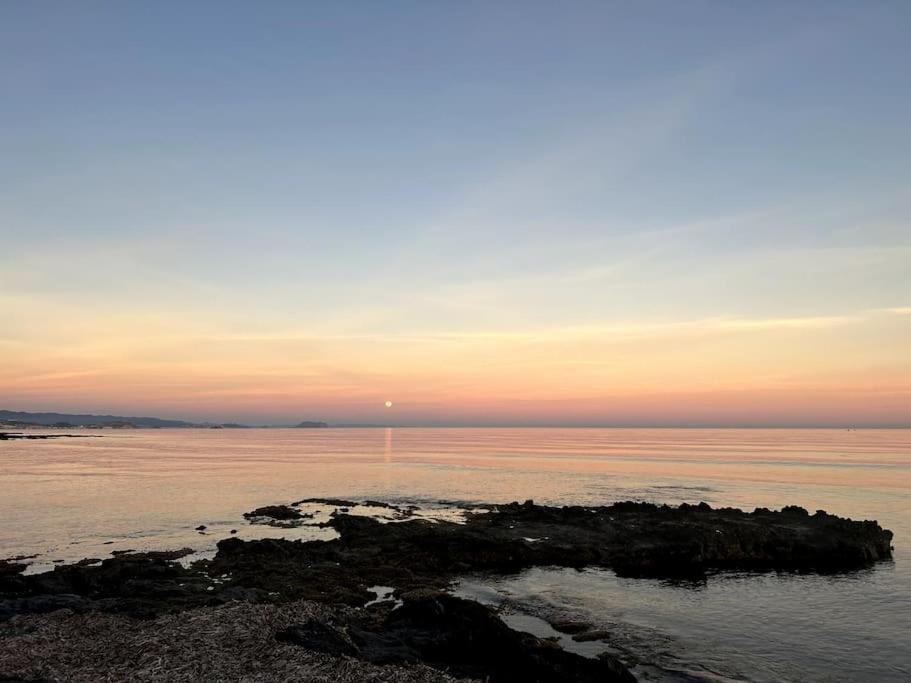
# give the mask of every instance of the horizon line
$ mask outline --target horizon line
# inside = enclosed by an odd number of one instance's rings
[[[62,418],[97,418],[101,420],[121,420],[127,422],[133,420],[149,420],[185,423],[171,426],[137,425],[122,428],[150,429],[173,428],[181,429],[221,427],[232,428],[388,428],[501,428],[602,429],[840,429],[844,430],[863,429],[911,429],[911,422],[805,422],[801,423],[763,422],[716,422],[698,421],[676,422],[653,421],[635,422],[528,422],[501,421],[495,422],[460,422],[430,421],[423,423],[385,423],[365,421],[339,421],[309,417],[295,422],[251,423],[235,420],[192,419],[143,415],[121,415],[113,413],[72,413],[49,410],[37,410],[33,411],[0,409],[0,413],[10,413],[25,416],[58,416]],[[20,421],[30,426],[54,427],[54,425],[28,424],[27,420],[8,419],[13,422]],[[313,426],[298,426],[313,422]],[[73,424],[73,428],[86,425]]]

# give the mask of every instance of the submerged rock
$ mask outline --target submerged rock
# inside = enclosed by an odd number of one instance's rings
[[[591,624],[587,622],[562,619],[549,622],[550,626],[556,631],[567,634],[578,634],[587,631],[591,628]]]
[[[577,642],[610,641],[611,633],[605,630],[592,630],[582,633],[578,633],[572,636],[572,640]]]

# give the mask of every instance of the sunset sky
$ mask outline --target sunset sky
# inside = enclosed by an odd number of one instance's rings
[[[273,424],[309,419],[406,424],[528,424],[911,425],[911,2],[313,2],[4,2],[0,8],[0,409],[90,412]]]

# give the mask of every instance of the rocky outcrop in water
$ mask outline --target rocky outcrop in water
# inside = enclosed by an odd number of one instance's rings
[[[26,609],[39,595],[70,595],[103,608],[147,614],[237,599],[264,601],[304,599],[358,606],[374,598],[367,586],[390,585],[401,591],[417,588],[443,588],[460,575],[478,572],[510,573],[534,566],[606,567],[626,576],[699,578],[719,570],[759,570],[829,572],[857,569],[891,557],[891,532],[870,521],[859,522],[793,507],[777,512],[760,509],[750,513],[732,509],[713,509],[706,505],[671,507],[640,503],[621,503],[604,507],[545,507],[528,502],[468,515],[465,525],[416,519],[386,524],[369,517],[339,514],[326,523],[341,536],[331,541],[243,540],[233,537],[219,541],[217,556],[185,568],[171,561],[182,553],[126,554],[104,560],[97,566],[62,566],[43,574],[25,577],[6,565],[0,573],[0,615]],[[277,506],[253,511],[292,516],[293,508]]]
[[[244,513],[244,517],[248,519],[259,517],[265,517],[277,520],[294,520],[304,518],[300,511],[286,505],[273,505],[258,508],[250,512]]]
[[[185,566],[174,561],[191,551],[123,553],[94,564],[87,562],[58,567],[43,574],[25,575],[19,562],[0,563],[0,621],[16,614],[47,612],[65,607],[77,612],[106,611],[146,617],[232,602],[283,603],[299,600],[358,607],[375,598],[369,586],[393,586],[405,605],[394,611],[371,608],[370,614],[380,613],[382,618],[345,622],[342,641],[324,628],[305,624],[281,637],[330,650],[344,643],[354,649],[348,653],[374,663],[385,657],[404,662],[412,657],[471,675],[491,676],[491,680],[510,680],[496,667],[494,651],[508,652],[529,671],[550,672],[538,680],[624,680],[622,668],[613,672],[621,678],[604,678],[603,666],[579,662],[561,650],[551,654],[547,644],[490,621],[489,609],[438,594],[460,575],[471,573],[509,573],[535,566],[606,567],[622,575],[699,578],[723,570],[834,572],[861,568],[891,557],[891,532],[870,521],[859,522],[791,506],[779,512],[759,509],[751,513],[705,505],[671,507],[640,503],[620,503],[604,507],[545,507],[526,501],[469,513],[465,524],[414,519],[385,523],[367,516],[339,514],[320,524],[337,530],[339,538],[327,541],[243,540],[233,537],[219,541],[216,557]],[[252,511],[248,516],[297,520],[301,513],[289,506],[270,506]],[[473,630],[487,634],[482,641],[466,641]],[[500,644],[487,652],[487,642]]]

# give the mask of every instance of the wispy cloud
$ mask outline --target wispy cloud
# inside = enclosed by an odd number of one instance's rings
[[[397,343],[417,343],[487,341],[547,342],[572,338],[632,339],[639,338],[654,338],[695,333],[718,332],[752,332],[770,330],[818,329],[860,322],[864,319],[863,313],[854,315],[794,317],[788,318],[727,318],[723,317],[667,322],[620,322],[600,324],[565,326],[554,326],[524,329],[454,330],[422,334],[398,333],[323,334],[300,330],[283,330],[266,333],[218,334],[208,338],[213,341],[236,342],[261,342],[266,343],[296,341],[355,341]]]

